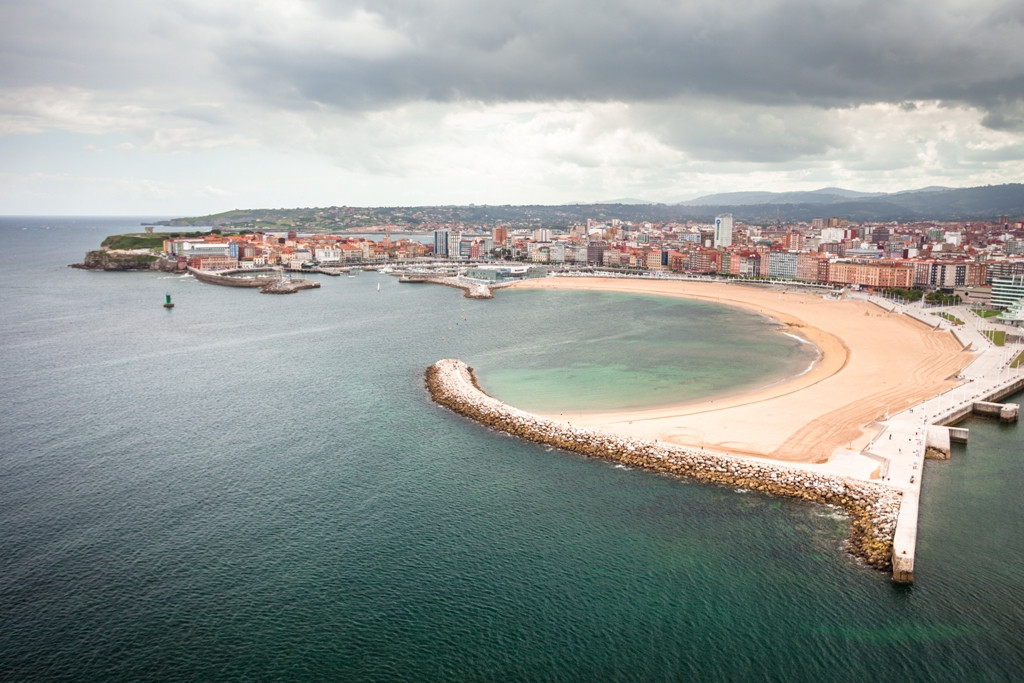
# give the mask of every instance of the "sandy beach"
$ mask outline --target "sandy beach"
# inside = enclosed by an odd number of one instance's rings
[[[954,377],[974,358],[947,332],[934,330],[901,314],[891,313],[865,301],[825,299],[820,295],[727,283],[583,277],[534,279],[515,284],[515,288],[547,288],[610,291],[700,299],[743,308],[772,318],[793,333],[816,345],[822,355],[808,372],[770,386],[698,402],[627,411],[548,414],[543,417],[624,435],[745,456],[778,460],[867,479],[878,478],[877,466],[858,454],[877,432],[876,422],[955,385]]]

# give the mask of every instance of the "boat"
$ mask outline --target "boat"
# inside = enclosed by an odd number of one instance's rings
[[[380,284],[378,281],[377,286],[377,290],[379,293],[380,289]]]

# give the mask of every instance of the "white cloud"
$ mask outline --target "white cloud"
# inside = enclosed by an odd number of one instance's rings
[[[773,0],[742,8],[709,0],[689,3],[567,3],[382,0],[371,5],[353,0],[158,0],[149,4],[104,0],[80,5],[48,0],[24,3],[5,0],[0,35],[0,171],[20,186],[51,193],[71,211],[101,196],[116,204],[120,195],[181,204],[180,214],[246,205],[564,202],[634,196],[658,201],[740,189],[787,190],[839,184],[862,190],[893,190],[931,184],[964,185],[1019,181],[1024,175],[1024,55],[1016,47],[1024,36],[1024,14],[1014,2],[912,2],[895,5],[878,0],[830,9],[804,0]],[[7,191],[0,211],[23,211],[27,201]],[[69,193],[70,177],[111,192]]]

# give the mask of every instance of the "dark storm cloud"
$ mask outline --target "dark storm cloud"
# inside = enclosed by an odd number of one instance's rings
[[[255,158],[285,150],[309,160],[326,159],[362,184],[364,172],[392,192],[429,186],[444,194],[459,186],[464,198],[506,197],[510,186],[522,187],[521,198],[563,195],[662,196],[686,176],[705,185],[717,174],[788,183],[832,175],[829,184],[864,178],[872,185],[946,174],[946,184],[1018,179],[1024,118],[1024,7],[1018,0],[559,0],[166,0],[0,0],[0,137],[37,135],[40,144],[62,145],[49,132],[110,137],[85,141],[89,148],[133,149],[132,160],[157,159],[157,154],[243,148]],[[418,182],[393,186],[394,178],[418,178]],[[215,173],[199,186],[223,183]],[[500,179],[491,169],[510,169]]]
[[[814,0],[723,1],[641,0],[384,0],[373,2],[321,0],[250,3],[233,0],[173,0],[151,3],[104,0],[88,3],[0,0],[5,20],[0,27],[0,83],[8,87],[65,85],[108,90],[147,86],[242,87],[258,100],[302,108],[314,103],[349,110],[381,109],[412,101],[448,102],[466,100],[493,102],[561,100],[651,102],[697,97],[755,105],[841,107],[866,103],[935,100],[978,106],[988,113],[986,124],[996,128],[1019,129],[1024,89],[1024,5],[1016,1],[960,3],[947,0],[855,0],[849,3]]]
[[[599,2],[575,0],[557,3],[515,0],[432,2],[393,0],[378,3],[321,9],[325,22],[344,21],[356,9],[380,16],[380,25],[405,42],[391,52],[363,55],[357,47],[347,51],[343,35],[333,50],[304,41],[300,35],[286,42],[273,35],[234,31],[227,24],[216,51],[228,73],[249,89],[298,104],[311,101],[346,108],[381,108],[412,100],[542,101],[552,99],[654,101],[690,96],[711,97],[751,104],[837,106],[930,99],[977,105],[991,112],[990,125],[1013,125],[1014,117],[999,113],[1022,99],[1024,23],[1018,3],[960,5],[929,1],[899,2],[873,0],[843,3],[797,0],[770,2]]]

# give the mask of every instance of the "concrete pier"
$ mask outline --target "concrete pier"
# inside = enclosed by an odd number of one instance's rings
[[[905,490],[902,498],[897,522],[893,540],[892,573],[893,580],[898,583],[913,583],[914,579],[915,556],[919,506],[920,486],[909,490]]]
[[[972,406],[973,413],[981,416],[988,417],[997,418],[1005,422],[1012,422],[1017,420],[1019,409],[1018,404],[1004,404],[986,401],[975,401]]]
[[[954,424],[975,414],[1011,422],[1018,420],[1019,406],[997,401],[1024,389],[1024,369],[1010,367],[1019,350],[1015,347],[998,347],[983,333],[994,325],[991,320],[982,320],[965,305],[943,309],[965,323],[955,324],[919,304],[894,306],[891,312],[904,314],[931,327],[948,330],[974,359],[957,378],[957,386],[886,419],[880,424],[881,430],[871,443],[872,456],[885,458],[887,463],[882,469],[884,483],[902,490],[903,496],[893,541],[893,580],[902,583],[913,583],[918,511],[925,458],[949,458],[951,443],[967,443],[969,431]],[[888,309],[889,301],[881,306]]]
[[[934,459],[949,459],[950,455],[950,429],[946,427],[932,425],[927,428],[926,437],[926,457]]]
[[[948,427],[949,437],[950,441],[954,443],[960,443],[964,444],[968,443],[969,431],[967,428],[961,427]]]

